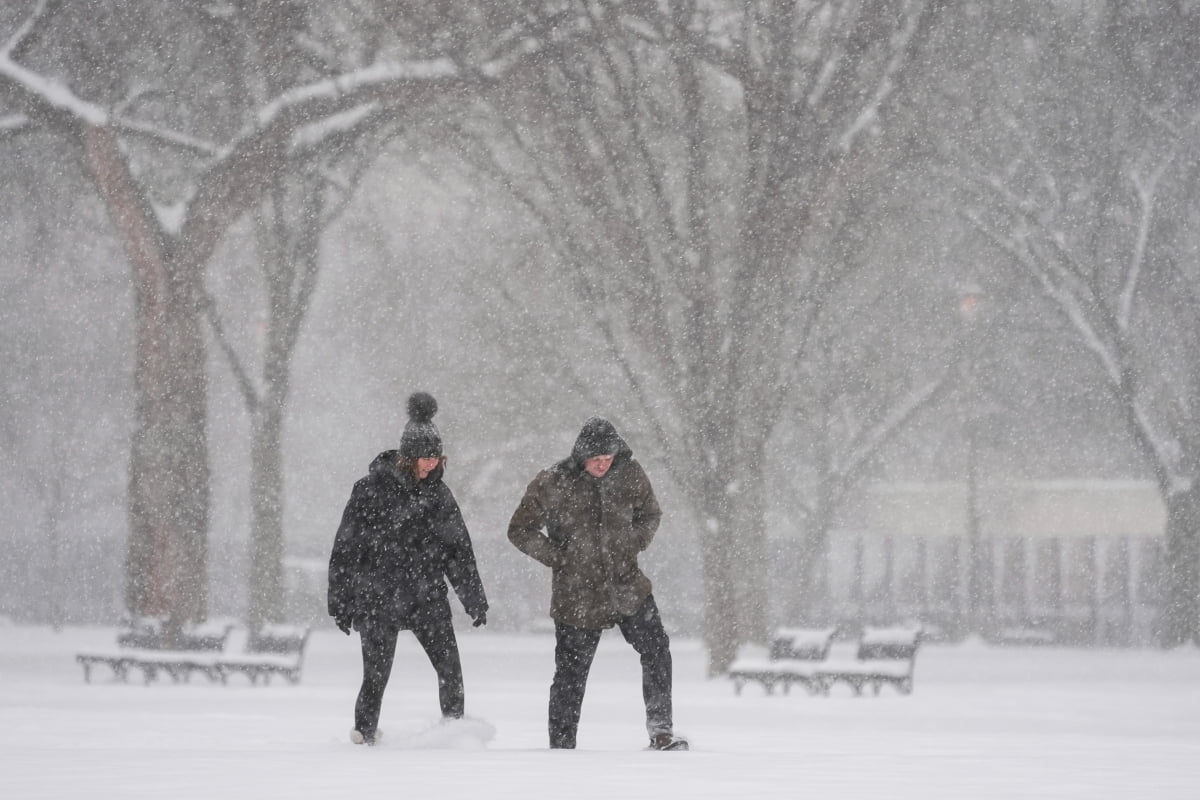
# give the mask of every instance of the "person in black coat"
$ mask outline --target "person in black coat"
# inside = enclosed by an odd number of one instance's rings
[[[383,694],[389,678],[399,631],[411,630],[427,654],[438,676],[440,708],[445,719],[464,716],[464,688],[460,660],[447,593],[447,578],[476,627],[486,624],[488,603],[478,572],[469,534],[453,494],[443,480],[445,465],[441,437],[432,419],[438,408],[435,398],[421,391],[408,398],[408,418],[399,449],[385,451],[372,460],[368,475],[356,482],[335,538],[329,565],[328,612],[347,636],[353,628],[360,632],[364,676],[355,707],[355,722],[351,737],[355,743],[375,744]]]

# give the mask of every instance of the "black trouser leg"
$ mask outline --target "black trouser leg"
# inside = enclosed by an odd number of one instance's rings
[[[384,626],[374,625],[360,630],[363,665],[363,679],[355,707],[355,729],[369,739],[373,738],[378,725],[383,695],[389,679],[394,657],[398,631]]]
[[[443,717],[460,718],[464,715],[464,685],[460,657],[448,604],[444,613],[432,613],[422,618],[413,628],[413,632],[429,659],[437,674],[440,706]]]
[[[642,669],[642,685],[646,714],[646,727],[651,739],[657,734],[673,732],[672,688],[672,660],[669,647],[669,638],[665,630],[655,601],[652,594],[633,615],[619,619],[618,626],[626,641],[631,644],[640,657]]]
[[[555,674],[550,690],[549,707],[549,739],[551,748],[574,748],[587,679],[602,632],[601,630],[584,629],[556,623]]]

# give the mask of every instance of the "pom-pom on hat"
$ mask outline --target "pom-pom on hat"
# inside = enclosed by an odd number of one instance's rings
[[[407,400],[407,410],[409,419],[404,429],[399,450],[401,456],[411,458],[441,457],[443,453],[440,433],[432,420],[438,409],[437,401],[433,396],[425,392],[415,392]]]

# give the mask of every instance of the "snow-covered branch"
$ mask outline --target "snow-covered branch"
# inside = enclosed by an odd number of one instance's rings
[[[10,132],[20,131],[28,127],[30,122],[29,118],[23,114],[9,114],[0,116],[0,134]]]
[[[930,381],[915,388],[889,409],[883,418],[861,431],[851,444],[843,459],[836,460],[832,470],[844,479],[849,479],[872,457],[901,432],[912,418],[933,399],[948,382],[948,374],[943,374]]]
[[[256,128],[262,129],[270,126],[279,116],[319,101],[332,101],[357,95],[365,95],[370,91],[397,85],[418,82],[430,82],[463,77],[460,68],[450,59],[442,58],[433,60],[378,64],[331,78],[290,89],[264,105],[255,116]]]
[[[1132,317],[1134,299],[1143,269],[1146,255],[1146,251],[1154,210],[1158,182],[1173,159],[1167,158],[1145,179],[1135,171],[1131,176],[1138,202],[1139,209],[1137,229],[1132,250],[1122,283],[1118,306],[1118,325],[1122,331],[1127,331]]]
[[[1177,442],[1160,434],[1151,415],[1137,397],[1131,397],[1130,402],[1131,413],[1140,432],[1140,438],[1152,453],[1155,470],[1168,493],[1178,493],[1190,490],[1193,479],[1189,476],[1180,473],[1177,468],[1180,449]]]
[[[1122,366],[1117,353],[1099,333],[1077,297],[1060,283],[1056,282],[1045,270],[1035,270],[1034,274],[1041,285],[1045,294],[1054,301],[1059,309],[1079,334],[1085,347],[1093,352],[1100,362],[1107,377],[1114,386],[1120,386],[1122,382]]]
[[[204,140],[182,133],[165,129],[159,126],[127,118],[123,116],[111,117],[113,126],[120,132],[132,134],[152,140],[158,143],[171,145],[179,149],[196,153],[205,156],[216,156],[221,152],[221,148],[212,142]]]
[[[203,313],[208,321],[215,340],[227,361],[247,408],[253,412],[260,402],[260,394],[231,341],[226,333],[214,300],[206,288],[202,287],[200,299]]]
[[[291,140],[291,148],[296,151],[314,150],[332,137],[354,130],[365,118],[382,109],[381,103],[371,101],[354,107],[340,113],[333,114],[323,119],[298,128]]]
[[[22,92],[23,97],[44,109],[58,113],[64,113],[74,120],[99,127],[108,124],[109,118],[108,112],[100,106],[82,99],[64,84],[36,73],[11,60],[7,49],[0,54],[0,87],[6,83]]]
[[[9,59],[14,50],[24,42],[48,10],[47,0],[38,0],[33,10],[29,16],[0,49],[0,59]]]
[[[210,142],[149,123],[114,114],[102,106],[79,97],[69,86],[57,80],[42,75],[12,60],[10,54],[14,42],[10,42],[0,53],[0,85],[7,84],[19,92],[18,102],[33,106],[34,110],[48,111],[65,116],[69,122],[101,127],[111,125],[119,131],[136,135],[211,157],[219,152],[217,146]],[[30,120],[27,114],[13,114],[0,118],[0,130],[12,130],[28,125]]]
[[[1015,115],[1009,112],[1003,112],[999,115],[1005,127],[1010,131],[1025,157],[1025,162],[1034,169],[1043,188],[1053,207],[1061,208],[1063,204],[1063,194],[1053,168],[1042,149],[1036,146],[1029,130]],[[997,191],[1006,190],[1002,181],[991,175],[989,179]],[[1031,201],[1022,202],[1022,208],[1036,208],[1037,204]]]
[[[983,221],[975,211],[965,211],[961,216],[966,220],[991,243],[1006,254],[1026,272],[1037,280],[1043,291],[1078,332],[1085,346],[1094,353],[1100,362],[1108,379],[1115,385],[1120,385],[1122,373],[1120,361],[1117,355],[1101,335],[1084,309],[1080,300],[1064,281],[1056,279],[1051,268],[1027,249],[1019,246],[1017,238],[1005,235]]]
[[[908,58],[908,48],[918,29],[923,15],[923,8],[917,8],[909,14],[902,29],[891,40],[893,51],[880,75],[878,82],[873,93],[839,139],[838,146],[842,152],[849,152],[860,135],[877,119],[879,110],[896,89],[896,77],[902,70]]]

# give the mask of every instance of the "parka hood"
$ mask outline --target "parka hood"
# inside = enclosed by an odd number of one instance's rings
[[[584,423],[572,449],[571,455],[559,464],[581,472],[587,459],[600,455],[615,454],[614,464],[618,464],[632,458],[632,450],[608,420],[594,415]]]

